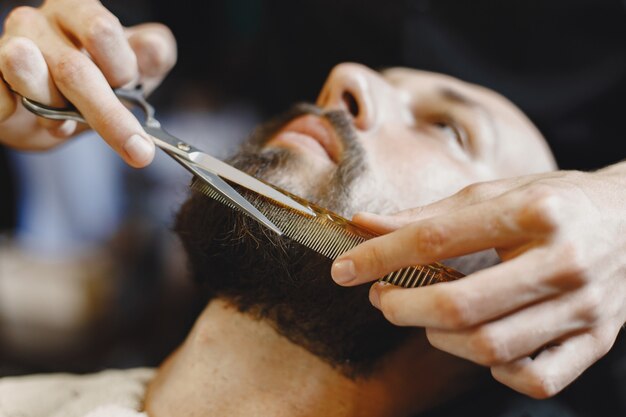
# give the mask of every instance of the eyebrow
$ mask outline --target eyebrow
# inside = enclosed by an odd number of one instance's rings
[[[466,106],[471,107],[476,107],[483,108],[483,106],[466,96],[455,90],[448,87],[442,87],[438,89],[438,94],[443,98],[449,101]]]
[[[498,139],[498,133],[495,122],[490,111],[485,106],[454,89],[447,87],[440,87],[438,90],[438,94],[447,101],[477,110],[484,115],[487,127],[492,133],[494,140],[494,148],[498,147],[500,142]]]

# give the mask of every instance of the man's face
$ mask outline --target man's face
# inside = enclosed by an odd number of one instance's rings
[[[449,195],[466,185],[479,181],[548,170],[553,167],[553,161],[541,137],[528,121],[508,102],[494,93],[444,76],[403,69],[390,70],[381,75],[356,64],[343,64],[333,70],[323,88],[316,105],[298,105],[291,111],[260,128],[231,160],[233,165],[320,205],[348,217],[358,211],[388,212],[427,203]],[[393,326],[368,303],[368,285],[349,288],[336,286],[330,276],[330,260],[290,240],[276,237],[254,221],[196,192],[184,205],[178,215],[176,228],[184,244],[195,279],[207,290],[209,300],[216,297],[228,300],[240,310],[269,320],[286,337],[349,373],[364,374],[372,371],[379,360],[396,347],[412,330]]]
[[[492,91],[442,75],[407,69],[392,69],[380,74],[356,64],[341,64],[331,72],[317,100],[317,109],[262,132],[255,142],[260,146],[247,151],[273,159],[280,158],[282,162],[260,174],[273,183],[323,204],[332,196],[340,196],[345,201],[331,201],[326,205],[348,217],[358,211],[388,212],[426,204],[450,195],[470,183],[549,170],[555,165],[539,131],[509,102]]]

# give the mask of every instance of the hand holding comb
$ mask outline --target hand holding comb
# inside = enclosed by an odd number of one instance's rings
[[[285,236],[334,261],[338,256],[377,235],[361,226],[334,213],[281,189],[279,191],[314,212],[316,216],[310,216],[282,205],[262,195],[242,189],[238,191],[254,206],[281,230]],[[464,277],[462,273],[438,263],[426,265],[418,265],[406,267],[380,278],[381,281],[405,288],[413,288],[443,282],[451,281]],[[239,210],[236,206],[202,181],[194,177],[191,188],[235,210]]]

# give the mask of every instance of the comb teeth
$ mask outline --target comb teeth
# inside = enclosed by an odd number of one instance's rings
[[[251,203],[282,231],[284,235],[318,253],[332,260],[342,254],[376,235],[360,226],[325,209],[287,192],[280,190],[316,213],[316,217],[311,217],[279,204],[257,194],[242,192]],[[413,288],[434,283],[450,281],[463,277],[462,273],[440,264],[410,266],[391,273],[380,279],[380,281],[407,288]],[[194,176],[191,188],[237,211],[242,212],[241,210],[203,181]]]

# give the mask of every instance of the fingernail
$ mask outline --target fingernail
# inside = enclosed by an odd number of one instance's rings
[[[331,274],[333,278],[336,282],[340,284],[344,284],[348,283],[356,278],[355,266],[352,260],[346,259],[342,259],[344,260],[339,260],[334,263],[331,269]]]
[[[372,286],[369,293],[369,298],[372,305],[378,309],[380,309],[380,298],[378,288],[378,283]]]
[[[151,162],[154,156],[154,145],[152,141],[137,134],[134,134],[125,142],[124,149],[133,162],[139,166],[146,166]]]

